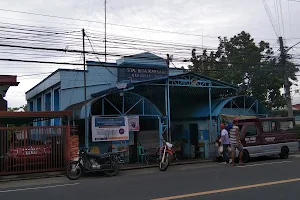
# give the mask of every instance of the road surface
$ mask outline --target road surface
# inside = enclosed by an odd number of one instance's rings
[[[37,199],[50,200],[56,199],[69,200],[81,200],[90,199],[113,200],[125,199],[134,200],[148,200],[152,199],[159,200],[180,199],[191,200],[197,199],[206,200],[225,199],[236,200],[269,199],[276,200],[283,199],[287,200],[300,199],[300,158],[295,157],[285,160],[277,159],[253,162],[248,163],[243,167],[233,167],[229,165],[221,165],[217,163],[194,164],[190,165],[172,166],[165,172],[161,172],[156,168],[121,172],[119,176],[109,178],[100,176],[94,177],[84,177],[76,181],[70,181],[63,177],[35,180],[4,183],[0,183],[0,199],[12,199],[33,200]]]

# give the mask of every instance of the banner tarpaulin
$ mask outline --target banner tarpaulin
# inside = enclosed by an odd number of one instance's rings
[[[92,116],[92,142],[109,141],[129,140],[129,132],[128,119],[126,116],[122,117],[106,117]]]

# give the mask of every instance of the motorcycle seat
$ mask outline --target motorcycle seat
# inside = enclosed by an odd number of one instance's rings
[[[85,154],[89,155],[88,156],[100,158],[106,157],[111,155],[115,155],[118,153],[112,152],[101,154],[89,152]]]

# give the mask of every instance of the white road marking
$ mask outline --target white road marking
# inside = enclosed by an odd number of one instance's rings
[[[249,165],[239,166],[236,167],[252,167],[266,165],[278,164],[289,163],[293,161],[282,161],[280,162],[273,162],[263,163]]]
[[[295,155],[290,155],[290,157],[296,158],[300,158],[300,154],[293,154]]]
[[[4,193],[15,192],[21,191],[34,190],[42,189],[53,188],[59,187],[72,186],[80,184],[78,183],[74,183],[70,184],[63,184],[59,185],[45,186],[41,187],[25,188],[18,189],[6,190],[0,191],[0,193]]]

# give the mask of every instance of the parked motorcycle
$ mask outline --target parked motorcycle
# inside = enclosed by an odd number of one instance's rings
[[[119,170],[119,166],[120,156],[118,152],[109,153],[101,154],[91,153],[88,149],[84,149],[79,152],[79,159],[76,161],[71,161],[68,165],[66,171],[66,175],[69,179],[74,180],[78,179],[83,173],[96,172],[103,171],[106,176],[114,176],[118,174]]]
[[[160,150],[161,152],[161,158],[159,164],[159,170],[161,171],[165,171],[168,167],[171,161],[171,157],[173,156],[173,145],[171,143],[167,142],[164,139],[163,141],[164,145],[162,146]]]

